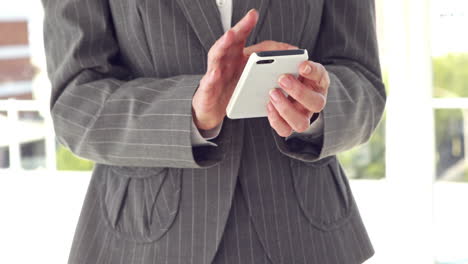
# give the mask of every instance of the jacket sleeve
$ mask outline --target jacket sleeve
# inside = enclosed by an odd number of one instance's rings
[[[48,73],[52,85],[51,112],[58,141],[64,145],[77,155],[102,164],[125,166],[193,168],[212,166],[219,162],[222,155],[215,146],[192,147],[191,137],[192,127],[192,98],[203,75],[181,75],[168,78],[133,78],[129,69],[119,62],[119,47],[117,43],[107,0],[42,0],[45,11],[44,34]]]
[[[323,129],[321,134],[312,136],[304,135],[287,140],[274,133],[276,143],[281,152],[291,157],[305,161],[316,161],[349,149],[365,142],[369,139],[379,122],[383,112],[386,100],[385,88],[382,81],[376,36],[375,13],[375,5],[374,0],[326,0],[324,4],[320,31],[315,46],[309,48],[313,51],[309,58],[324,65],[329,74],[331,82],[328,92],[327,104],[321,114],[323,118]]]

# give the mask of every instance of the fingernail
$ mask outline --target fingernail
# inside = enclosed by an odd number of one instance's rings
[[[256,10],[254,9],[256,8],[254,8],[250,9],[247,13],[247,15],[248,15]]]
[[[276,89],[274,89],[270,90],[270,93],[269,93],[271,97],[274,102],[278,102],[280,99],[279,95],[277,93]]]
[[[291,83],[291,82],[288,76],[284,75],[282,75],[279,79],[279,83],[284,87],[288,87]]]
[[[325,79],[326,78],[322,77],[319,82],[319,86],[323,88],[325,87],[323,87],[324,83]]]
[[[290,50],[299,49],[298,47],[294,46],[290,46],[288,49]]]
[[[306,65],[303,69],[303,73],[306,74],[307,74],[311,73],[312,69],[311,69],[310,65]]]
[[[257,22],[259,18],[259,14],[260,13],[256,12],[256,9],[252,9],[253,11],[251,12],[255,12],[256,16],[255,14],[255,19]]]

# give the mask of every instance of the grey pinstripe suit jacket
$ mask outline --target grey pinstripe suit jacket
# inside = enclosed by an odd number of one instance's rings
[[[381,117],[386,98],[380,72],[376,39],[374,5],[373,0],[234,0],[233,25],[252,7],[260,11],[260,21],[247,41],[249,45],[265,40],[283,41],[309,50],[310,58],[325,65],[331,77],[328,102],[323,112],[324,130],[320,138],[302,137],[286,141],[273,131],[265,118],[241,120],[225,120],[220,134],[214,141],[218,146],[191,147],[191,99],[205,71],[207,50],[223,33],[218,11],[213,0],[42,0],[45,8],[45,43],[49,74],[53,88],[51,108],[58,140],[75,153],[97,163],[88,190],[73,242],[69,263],[359,263],[372,256],[373,251],[344,173],[334,154],[367,141]]]

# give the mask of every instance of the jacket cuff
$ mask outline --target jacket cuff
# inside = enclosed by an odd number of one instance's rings
[[[193,147],[204,146],[219,146],[215,143],[208,140],[210,140],[215,139],[219,134],[221,130],[222,124],[223,123],[220,124],[216,127],[212,129],[208,130],[201,130],[197,128],[193,120],[192,121],[192,128],[191,133],[192,145]]]

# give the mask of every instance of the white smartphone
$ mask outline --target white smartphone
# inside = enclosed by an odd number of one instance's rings
[[[231,119],[262,117],[267,116],[267,104],[269,101],[269,91],[274,88],[279,87],[278,82],[279,77],[283,74],[291,74],[298,77],[299,66],[302,62],[308,60],[308,54],[306,49],[296,49],[294,50],[288,50],[266,51],[251,54],[226,109],[227,116]],[[287,94],[283,91],[286,96]]]

